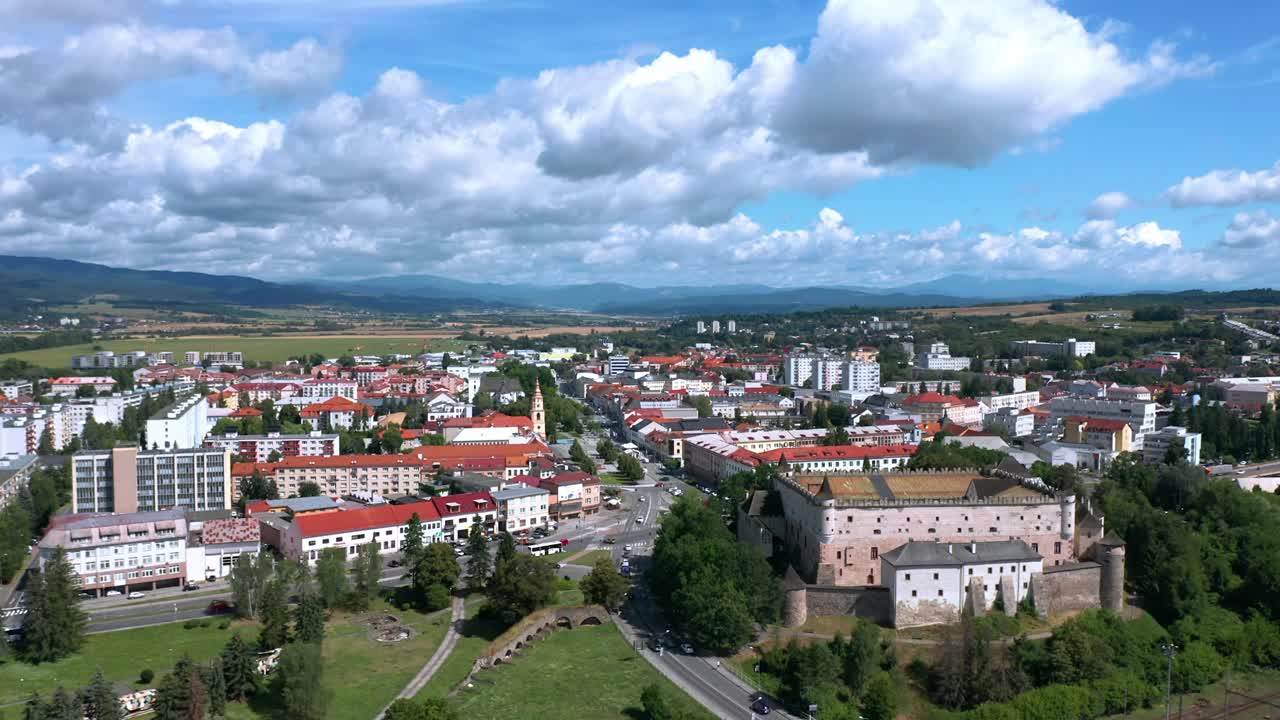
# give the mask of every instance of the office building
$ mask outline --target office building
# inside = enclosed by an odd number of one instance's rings
[[[1073,337],[1061,342],[1045,342],[1033,340],[1015,341],[1011,343],[1011,351],[1018,356],[1031,356],[1050,357],[1055,356],[1084,357],[1096,353],[1096,343],[1092,341],[1079,341]]]
[[[74,513],[97,512],[131,513],[154,511],[178,507],[194,510],[230,509],[232,500],[231,453],[225,449],[201,448],[166,450],[141,450],[136,446],[122,446],[107,450],[89,450],[76,453],[72,458],[72,509]]]
[[[608,371],[610,375],[617,375],[625,373],[630,369],[630,357],[623,355],[611,355],[608,360]]]
[[[1097,419],[1125,420],[1133,430],[1135,445],[1134,450],[1140,449],[1141,435],[1152,432],[1156,429],[1156,418],[1157,404],[1152,402],[1098,399],[1075,396],[1060,396],[1052,399],[1050,403],[1051,418],[1056,421],[1065,419],[1071,416],[1080,416]]]

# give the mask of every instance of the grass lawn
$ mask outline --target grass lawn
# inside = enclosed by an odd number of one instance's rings
[[[713,716],[672,684],[633,650],[613,624],[604,625],[557,632],[536,644],[514,661],[476,676],[475,688],[462,691],[454,700],[461,717],[482,719],[513,718],[572,718],[576,720],[629,720],[642,715],[639,700],[643,687],[656,682],[691,719],[710,720]]]
[[[320,335],[307,336],[260,336],[176,337],[109,340],[98,343],[102,349],[118,352],[141,350],[149,352],[171,351],[178,355],[186,351],[237,350],[242,352],[246,360],[282,362],[295,355],[305,355],[316,352],[329,357],[358,354],[371,355],[406,354],[415,355],[425,351],[458,351],[466,344],[449,338],[429,338],[411,335],[396,336]],[[27,351],[0,355],[0,361],[11,358],[26,361],[39,367],[62,368],[70,367],[71,356],[94,352],[92,343]]]
[[[589,551],[574,558],[570,561],[572,564],[593,567],[599,559],[611,560],[611,554],[609,550],[601,549],[598,549]]]
[[[368,638],[368,627],[353,621],[368,614],[335,613],[328,622],[323,648],[326,678],[324,685],[334,693],[329,705],[328,717],[337,720],[352,718],[373,718],[419,671],[442,641],[448,627],[449,611],[445,610],[425,615],[412,611],[402,611],[380,604],[371,612],[389,612],[401,618],[402,623],[418,631],[418,635],[409,640],[395,643],[379,643]],[[264,696],[246,705],[229,706],[228,720],[260,719],[272,716],[275,710],[270,697]]]
[[[478,656],[506,629],[502,624],[488,619],[477,617],[481,604],[467,606],[466,617],[458,641],[449,657],[418,695],[419,698],[444,696],[465,679]]]
[[[636,484],[635,482],[628,479],[618,473],[601,473],[600,478],[603,485],[620,485],[631,486]],[[0,356],[1,359],[6,356]]]
[[[97,668],[101,667],[110,680],[135,684],[141,670],[149,668],[160,678],[185,652],[198,661],[203,661],[219,653],[234,631],[238,629],[245,640],[252,643],[257,639],[257,629],[253,624],[236,623],[228,630],[219,629],[220,621],[211,621],[206,628],[183,629],[181,623],[89,635],[81,653],[54,663],[32,665],[10,659],[0,664],[0,707],[23,703],[34,690],[46,695],[60,684],[71,690],[87,685]]]

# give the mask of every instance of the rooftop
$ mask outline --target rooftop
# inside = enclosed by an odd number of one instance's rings
[[[405,525],[415,513],[423,521],[439,519],[439,514],[432,502],[424,501],[399,505],[389,504],[344,511],[303,515],[297,516],[293,523],[304,537],[326,535],[372,528]]]
[[[941,567],[1003,562],[1029,562],[1042,560],[1042,556],[1036,552],[1024,541],[1015,539],[1000,541],[974,542],[968,544],[919,541],[912,541],[880,555],[884,562],[896,568],[921,567]]]

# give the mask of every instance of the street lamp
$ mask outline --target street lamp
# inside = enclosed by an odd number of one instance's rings
[[[1160,646],[1161,652],[1167,659],[1166,709],[1165,720],[1170,720],[1171,714],[1171,693],[1172,663],[1174,658],[1177,654],[1178,650],[1177,646],[1171,643],[1165,643]]]

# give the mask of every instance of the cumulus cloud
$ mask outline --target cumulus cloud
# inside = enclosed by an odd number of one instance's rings
[[[1096,197],[1085,209],[1085,216],[1092,220],[1107,219],[1113,218],[1121,212],[1135,206],[1136,202],[1131,196],[1122,192],[1107,192]]]
[[[1222,244],[1229,248],[1251,249],[1266,246],[1280,245],[1280,221],[1273,217],[1266,210],[1259,210],[1253,213],[1237,213],[1223,235]]]
[[[1239,170],[1214,170],[1198,177],[1187,177],[1166,191],[1166,196],[1174,207],[1209,206],[1227,207],[1252,203],[1273,202],[1280,201],[1280,161],[1272,167],[1254,172]]]
[[[924,161],[970,166],[984,162],[1000,150],[1025,139],[1041,135],[1136,88],[1212,71],[1212,64],[1202,57],[1181,61],[1170,43],[1155,44],[1145,57],[1129,57],[1112,42],[1109,31],[1092,31],[1055,4],[1041,0],[990,0],[982,2],[947,2],[940,0],[831,0],[822,15],[806,61],[795,70],[796,80],[780,95],[778,127],[794,143],[829,152],[867,150],[873,162]]]
[[[54,141],[69,140],[104,145],[120,142],[131,129],[130,123],[108,114],[102,104],[137,83],[209,72],[219,76],[234,89],[244,89],[269,98],[287,98],[324,89],[342,67],[339,51],[306,38],[280,51],[254,52],[232,29],[171,29],[134,23],[96,26],[67,38],[57,47],[39,48],[25,47],[0,55],[0,120],[28,133],[42,135]]]

